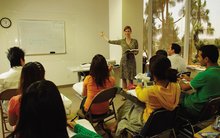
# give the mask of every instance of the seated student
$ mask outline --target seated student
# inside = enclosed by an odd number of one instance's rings
[[[18,47],[12,47],[10,48],[9,48],[7,53],[7,57],[10,63],[10,69],[8,71],[1,74],[0,75],[0,93],[5,90],[7,89],[11,89],[18,88],[19,80],[22,68],[22,67],[25,63],[25,54],[23,50]],[[8,105],[8,101],[4,101],[3,104],[3,112],[7,114]]]
[[[33,83],[29,86],[23,94],[21,98],[20,111],[19,120],[13,133],[16,137],[17,138],[68,138],[68,134],[66,129],[67,123],[67,121],[64,107],[63,102],[61,98],[59,90],[53,82],[45,80],[41,80]]]
[[[43,80],[45,75],[45,70],[41,63],[37,62],[30,62],[26,64],[25,64],[22,69],[20,78],[20,82],[18,90],[19,95],[15,96],[12,97],[9,102],[8,109],[8,114],[9,124],[12,126],[16,125],[17,121],[19,117],[20,102],[21,96],[24,92],[26,92],[27,87],[34,82],[39,80]]]
[[[168,56],[166,51],[161,49],[156,51],[156,55],[162,55],[166,57]]]
[[[155,55],[150,59],[154,58],[154,59],[150,66],[150,70],[153,76],[155,83],[154,85],[145,87],[146,88],[142,88],[142,83],[139,83],[135,90],[136,90],[137,98],[141,101],[145,103],[146,103],[146,107],[141,107],[136,104],[135,104],[128,100],[118,109],[118,126],[116,132],[116,136],[120,135],[123,131],[123,129],[127,128],[135,132],[140,132],[144,125],[153,111],[160,108],[164,108],[171,111],[175,109],[179,102],[180,90],[180,88],[177,82],[176,83],[177,79],[176,74],[177,74],[177,70],[171,69],[171,65],[170,61],[167,57]]]
[[[199,48],[198,57],[198,61],[199,61],[201,65],[206,67],[206,70],[199,73],[191,80],[190,79],[187,75],[182,75],[182,79],[183,78],[191,82],[185,83],[183,80],[179,81],[180,87],[181,85],[182,90],[187,90],[194,89],[195,91],[194,93],[188,94],[181,94],[181,101],[180,101],[182,109],[180,113],[181,115],[192,118],[192,119],[198,117],[200,113],[200,112],[204,105],[211,97],[220,96],[220,67],[217,62],[218,62],[219,52],[217,47],[213,45],[204,45]]]
[[[101,90],[112,87],[115,85],[115,78],[109,75],[109,69],[106,60],[102,55],[98,54],[93,57],[92,62],[90,67],[90,71],[88,76],[84,79],[83,88],[83,96],[86,96],[82,102],[81,107],[79,108],[84,109],[85,112],[89,110],[88,109],[95,95],[101,91]],[[100,104],[94,105],[91,110],[92,114],[97,115],[103,114],[107,112],[109,108],[109,104],[108,101],[107,101]]]
[[[156,55],[160,56],[164,56],[167,57],[167,52],[164,50],[157,50],[156,53]],[[150,72],[151,71],[147,72],[147,76],[150,77],[150,81],[153,81],[153,77]],[[149,69],[152,62],[153,62],[155,58],[150,58],[150,59],[149,63],[150,61],[149,67]]]
[[[24,58],[25,54],[23,50],[18,47],[13,47],[9,49],[8,50],[7,57],[10,63],[10,67],[9,71],[5,72],[1,74],[0,75],[0,92],[2,92],[4,90],[12,88],[18,88],[19,80],[22,68],[22,67],[25,63],[25,59]]]
[[[180,52],[181,52],[181,48],[180,45],[179,45],[176,43],[172,43],[167,51],[168,55],[169,55],[168,57],[171,62],[171,66],[173,69],[177,69],[179,73],[180,72],[186,72],[187,68],[186,70],[186,65],[185,60],[181,57]]]

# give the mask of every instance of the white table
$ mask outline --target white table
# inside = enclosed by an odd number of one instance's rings
[[[74,67],[68,67],[68,69],[72,72],[76,72],[78,76],[78,80],[79,82],[83,80],[81,80],[82,76],[84,78],[87,74],[88,76],[90,69],[90,65],[92,64],[89,63],[85,63],[78,66]],[[106,60],[108,64],[114,65],[117,63],[115,62],[117,61],[108,59]],[[115,66],[114,67],[115,69]]]
[[[84,127],[90,130],[91,131],[95,132],[96,133],[97,133],[92,125],[88,120],[84,119],[80,119],[75,121],[77,122],[75,123],[79,124]],[[75,135],[77,134],[75,133],[74,133],[73,129],[71,129],[68,127],[67,126],[67,131],[70,138],[71,138]]]
[[[83,82],[79,82],[72,85],[74,86],[72,87],[75,91],[77,95],[80,99],[82,99],[83,87]]]
[[[85,65],[87,66],[82,65],[75,67],[69,67],[68,69],[72,72],[76,72],[78,76],[78,80],[80,83],[82,75],[84,78],[87,74],[88,75],[90,68],[90,64]]]
[[[127,99],[131,101],[136,104],[141,105],[139,106],[145,107],[145,103],[141,102],[137,97],[135,90],[136,89],[134,89],[126,91],[122,90],[119,94],[121,95]]]
[[[199,65],[187,65],[188,72],[189,70],[191,73],[190,77],[193,78],[200,72],[203,71],[205,71],[206,68]]]
[[[72,101],[65,96],[61,93],[60,93],[62,100],[63,101],[66,113],[66,114],[70,114],[71,112]]]

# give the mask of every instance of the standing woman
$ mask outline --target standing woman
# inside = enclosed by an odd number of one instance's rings
[[[124,29],[124,33],[125,37],[124,39],[116,40],[110,40],[105,36],[103,32],[101,33],[101,37],[102,37],[111,44],[120,45],[122,48],[122,57],[120,63],[120,68],[121,76],[123,84],[123,89],[129,89],[133,88],[133,80],[136,75],[136,64],[135,55],[139,54],[138,53],[138,43],[136,39],[131,38],[131,36],[132,30],[130,26],[125,26]],[[127,80],[129,81],[129,85],[127,85]]]

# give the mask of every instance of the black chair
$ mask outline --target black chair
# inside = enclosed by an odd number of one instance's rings
[[[103,125],[103,123],[115,118],[115,121],[117,118],[116,113],[113,100],[115,97],[117,92],[118,92],[122,89],[118,87],[114,87],[107,89],[103,90],[96,95],[93,99],[90,106],[89,107],[87,112],[85,114],[81,108],[77,113],[77,115],[81,118],[89,120],[94,127],[94,123],[98,123],[98,125],[101,125],[102,129],[106,131]],[[105,101],[109,101],[109,110],[106,114],[98,115],[93,115],[91,112],[91,108],[93,105],[94,104],[105,102]]]
[[[179,77],[184,74],[190,77],[191,73],[192,72],[186,71],[188,72],[181,72],[177,74],[177,77]]]
[[[180,133],[186,137],[193,138],[195,133],[203,129],[198,126],[203,123],[211,120],[215,118],[217,114],[218,116],[220,112],[220,97],[213,97],[215,98],[210,98],[210,99],[204,106],[201,111],[200,115],[196,118],[189,118],[182,116],[180,115],[182,114],[178,114],[177,118],[177,122],[181,122],[181,126],[177,126],[179,127],[177,128]],[[204,127],[206,127],[205,125]]]
[[[8,120],[8,116],[7,113],[4,112],[3,106],[3,102],[6,102],[10,100],[11,98],[12,97],[16,95],[17,95],[17,89],[7,89],[0,93],[0,103],[1,121],[2,133],[2,137],[5,138],[7,133],[11,133],[11,132],[7,127]]]
[[[139,133],[132,132],[132,131],[128,129],[124,130],[131,135],[133,136],[131,137],[139,138],[152,137],[159,136],[162,132],[166,131],[171,130],[173,134],[173,137],[177,137],[176,136],[174,129],[174,124],[176,117],[177,109],[170,111],[162,108],[154,111],[150,116],[142,129]]]

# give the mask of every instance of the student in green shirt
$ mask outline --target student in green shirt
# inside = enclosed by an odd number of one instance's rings
[[[183,107],[181,111],[184,111],[182,115],[186,115],[187,117],[194,118],[198,117],[203,107],[208,101],[211,97],[213,97],[220,96],[220,66],[218,65],[218,61],[219,53],[218,48],[214,45],[205,45],[200,47],[198,54],[198,59],[201,65],[206,67],[205,71],[199,73],[191,80],[185,75],[181,77],[183,78],[190,81],[189,83],[185,83],[181,80],[179,83],[182,90],[188,90],[192,89],[196,91],[190,94],[183,94],[183,96],[180,101],[181,107]]]

